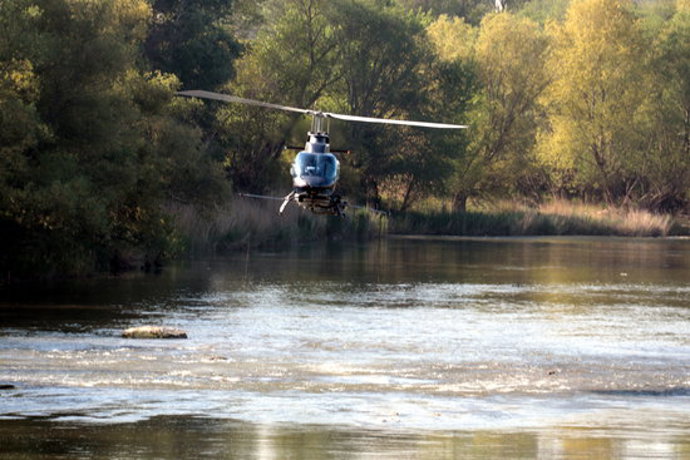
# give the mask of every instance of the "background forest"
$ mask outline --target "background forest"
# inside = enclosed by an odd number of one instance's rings
[[[282,147],[303,143],[307,125],[300,117],[259,109],[175,97],[180,89],[205,89],[283,104],[366,116],[403,118],[469,124],[468,131],[451,133],[400,127],[334,123],[331,128],[334,147],[353,151],[342,157],[341,192],[353,201],[368,203],[433,225],[440,214],[453,218],[505,198],[533,208],[556,198],[655,213],[684,213],[690,201],[690,0],[73,0],[5,0],[0,5],[0,271],[8,277],[81,274],[155,264],[184,252],[222,249],[263,239],[285,240],[285,230],[257,215],[258,204],[232,198],[236,191],[285,195],[289,189],[288,165],[292,157]],[[284,219],[305,234],[331,231],[341,223],[295,214]]]

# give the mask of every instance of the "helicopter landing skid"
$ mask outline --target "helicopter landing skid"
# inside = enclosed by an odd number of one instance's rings
[[[315,214],[322,215],[329,215],[345,217],[345,210],[347,206],[347,202],[342,200],[339,195],[322,196],[316,195],[299,194],[293,191],[285,197],[278,213],[282,215],[288,204],[292,201],[296,202],[298,206],[310,211]]]
[[[293,191],[288,194],[284,199],[284,200],[279,209],[279,214],[282,215],[288,203],[295,198],[296,193]]]
[[[339,195],[332,195],[323,200],[327,200],[327,204],[321,204],[321,202],[317,200],[310,204],[305,205],[301,204],[315,214],[327,215],[331,215],[339,217],[346,217],[345,210],[347,206],[347,202],[342,200]]]

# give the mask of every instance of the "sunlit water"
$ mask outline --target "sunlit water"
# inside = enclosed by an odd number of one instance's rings
[[[690,458],[690,240],[526,239],[443,240],[397,239],[365,245],[326,245],[279,253],[252,253],[170,269],[158,276],[144,275],[66,283],[40,289],[14,289],[0,294],[0,383],[16,387],[0,391],[0,454],[190,456],[190,443],[211,454],[279,458],[286,456],[330,457],[401,456],[549,457],[590,456]],[[182,328],[190,335],[188,340],[132,340],[119,337],[125,327],[156,323]]]

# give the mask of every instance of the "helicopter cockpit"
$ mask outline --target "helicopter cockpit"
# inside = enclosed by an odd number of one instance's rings
[[[329,153],[320,153],[300,152],[295,158],[291,170],[293,181],[295,188],[333,188],[339,177],[339,162],[335,156]]]

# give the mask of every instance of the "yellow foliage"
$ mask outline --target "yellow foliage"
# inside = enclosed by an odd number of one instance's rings
[[[112,0],[105,2],[102,0],[70,0],[72,14],[77,17],[90,15],[89,10],[95,10],[107,15],[108,19],[107,24],[102,32],[122,34],[132,41],[141,41],[145,40],[148,32],[148,24],[152,14],[151,4],[144,0]]]
[[[473,54],[473,48],[477,35],[477,30],[465,22],[464,18],[458,17],[449,18],[447,15],[441,15],[438,19],[427,28],[427,33],[439,56],[443,60],[449,61],[470,59]]]
[[[37,75],[35,74],[33,64],[27,59],[13,59],[8,62],[4,63],[4,68],[0,73],[0,89],[8,86],[11,90],[21,94],[31,100],[37,97],[39,89],[39,84]]]
[[[534,142],[536,109],[536,101],[546,85],[544,63],[548,42],[545,34],[539,25],[529,19],[505,12],[488,15],[483,19],[477,32],[473,55],[473,66],[481,87],[477,93],[468,112],[468,119],[472,120],[472,128],[468,130],[469,146],[458,167],[454,186],[460,195],[470,196],[476,189],[506,190],[517,175],[527,174],[529,155]],[[435,34],[451,24],[445,19],[436,24]],[[462,29],[459,24],[455,22],[456,29]]]
[[[582,179],[594,183],[599,182],[607,193],[613,177],[634,168],[633,146],[640,132],[636,118],[643,117],[648,90],[644,67],[646,48],[638,19],[632,14],[632,0],[573,0],[562,24],[550,24],[549,31],[552,41],[552,49],[546,69],[552,80],[542,100],[550,112],[550,128],[540,134],[538,152],[541,160],[555,168],[576,168]]]
[[[578,141],[580,137],[576,135],[572,126],[565,117],[552,116],[551,121],[551,129],[548,133],[542,132],[537,135],[536,158],[543,164],[557,171],[561,171],[572,170],[575,166],[575,152],[579,151]]]
[[[497,85],[504,96],[521,96],[516,93],[524,93],[524,96],[535,96],[539,92],[544,80],[543,63],[544,53],[546,49],[546,38],[537,24],[526,18],[506,13],[488,15],[482,21],[477,41],[475,54],[484,82],[491,92]]]
[[[36,18],[40,17],[43,13],[43,11],[40,7],[36,5],[32,5],[26,9],[26,13],[28,17],[35,18]]]
[[[148,22],[152,16],[152,12],[151,5],[147,2],[143,0],[116,0],[113,5],[114,11],[120,22],[125,27],[130,27],[132,38],[139,40],[145,40],[148,32]]]
[[[612,86],[625,80],[631,69],[638,63],[635,59],[635,22],[628,10],[631,1],[609,0],[576,0],[571,4],[565,23],[550,27],[554,43],[550,69],[556,77],[550,91],[553,97],[571,101],[579,100],[584,104],[591,104],[588,98],[605,97],[603,88]]]
[[[473,118],[477,119],[476,130],[470,134],[474,137],[473,143],[488,161],[496,161],[499,157],[509,154],[523,156],[531,142],[532,122],[536,100],[545,86],[544,60],[547,47],[546,37],[538,25],[529,19],[503,12],[485,17],[481,24],[475,49],[475,56],[478,72],[483,86],[482,103],[476,106]]]

